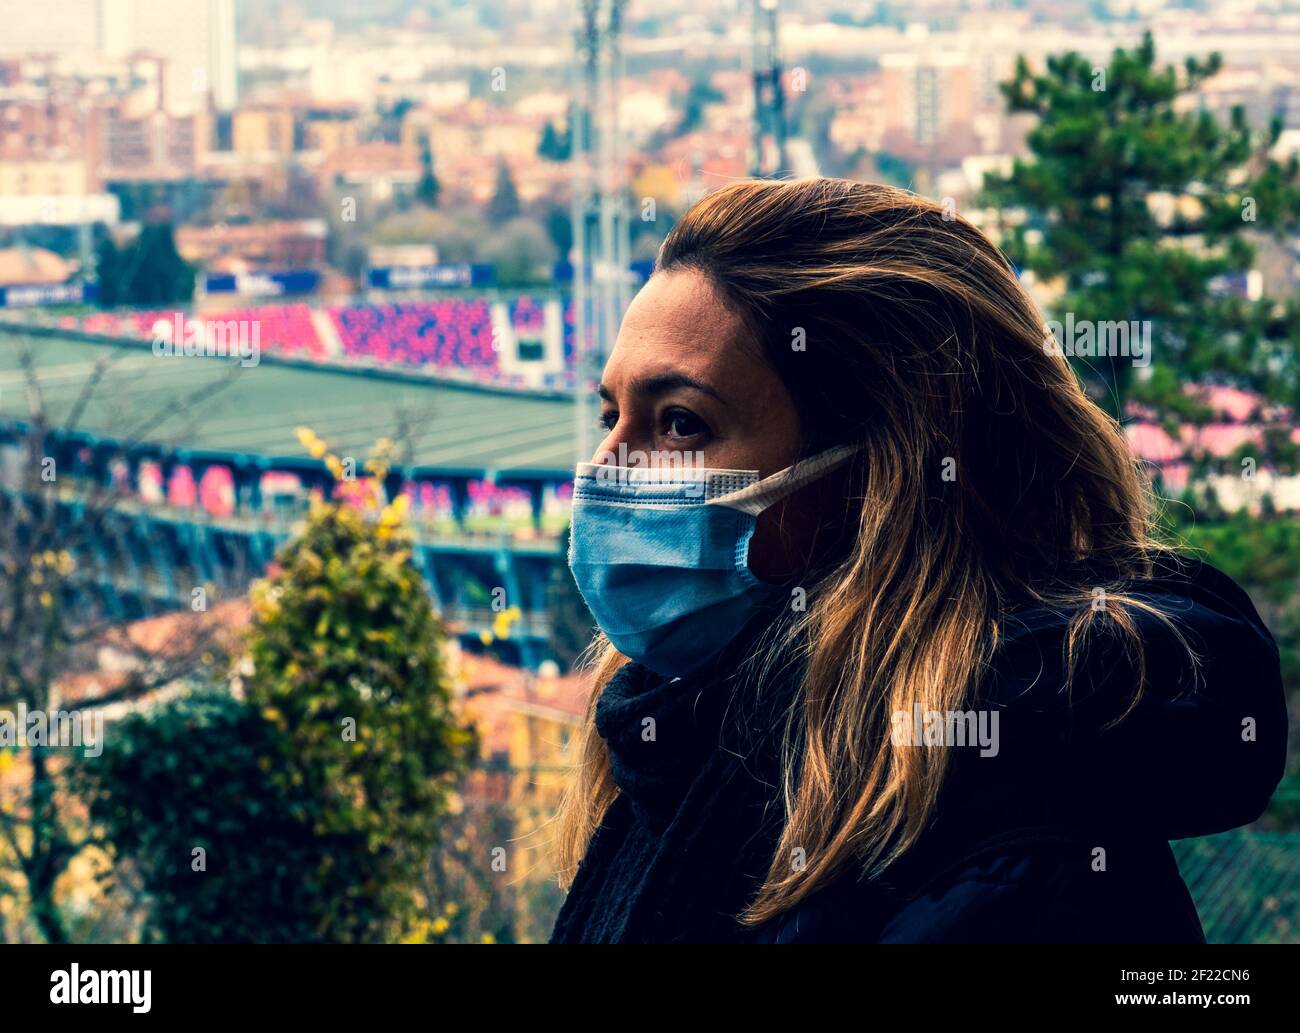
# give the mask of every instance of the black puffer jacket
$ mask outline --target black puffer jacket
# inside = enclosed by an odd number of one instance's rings
[[[881,878],[865,882],[849,871],[784,915],[754,930],[732,919],[762,881],[782,818],[772,751],[730,738],[737,726],[758,727],[771,717],[758,709],[740,719],[712,685],[662,679],[630,664],[608,685],[596,718],[609,745],[620,794],[593,840],[553,932],[552,942],[1204,942],[1199,920],[1168,845],[1170,839],[1215,833],[1251,822],[1262,812],[1285,767],[1287,719],[1276,647],[1245,593],[1216,569],[1194,562],[1131,589],[1172,617],[1200,662],[1191,666],[1175,636],[1155,617],[1140,616],[1146,656],[1146,690],[1122,722],[1105,729],[1130,704],[1137,675],[1118,642],[1098,641],[1080,665],[1069,701],[1062,692],[1065,615],[1041,609],[1023,612],[1010,625],[972,709],[985,712],[986,731],[996,728],[996,751],[957,746],[935,821],[916,846]],[[646,743],[640,731],[646,714],[662,717],[658,739]]]

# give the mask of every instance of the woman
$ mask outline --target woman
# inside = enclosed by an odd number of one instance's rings
[[[1198,919],[1166,841],[1245,825],[1261,813],[1284,768],[1286,721],[1277,650],[1246,595],[1215,569],[1172,556],[1154,540],[1151,501],[1119,427],[1086,397],[1005,259],[976,229],[926,200],[882,186],[821,179],[738,182],[699,201],[664,240],[653,276],[629,308],[601,382],[603,443],[576,478],[570,565],[598,624],[593,697],[574,779],[559,815],[561,866],[572,883],[551,942],[1114,941],[1204,942]]]

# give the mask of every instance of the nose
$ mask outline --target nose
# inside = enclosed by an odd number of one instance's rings
[[[599,465],[626,467],[652,466],[649,452],[624,429],[624,421],[620,420],[600,443],[591,462]]]

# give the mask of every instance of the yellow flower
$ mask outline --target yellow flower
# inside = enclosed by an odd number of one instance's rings
[[[430,923],[426,920],[420,920],[415,923],[414,928],[408,933],[400,938],[399,942],[405,944],[417,944],[426,943],[431,929]]]
[[[494,620],[494,632],[498,638],[508,638],[512,624],[521,618],[521,609],[517,606],[512,606],[498,614]]]
[[[409,508],[409,497],[404,494],[399,494],[385,507],[381,519],[381,524],[390,526],[401,522],[407,515]]]
[[[436,935],[441,935],[449,929],[450,925],[446,918],[440,917],[432,923],[432,932]]]
[[[296,428],[296,435],[299,442],[309,453],[312,457],[318,459],[324,456],[327,450],[326,444],[308,427],[302,426]]]

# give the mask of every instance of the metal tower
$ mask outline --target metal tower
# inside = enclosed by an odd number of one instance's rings
[[[752,0],[752,71],[754,87],[754,137],[751,155],[751,171],[754,176],[767,178],[781,175],[788,170],[782,69],[779,52],[778,19],[778,0]]]
[[[620,321],[630,299],[628,221],[626,172],[619,120],[620,87],[623,74],[623,56],[620,41],[625,0],[580,0],[575,41],[574,83],[570,122],[573,191],[572,195],[574,331],[575,452],[581,462],[589,459],[597,442],[594,391],[604,361],[613,346]]]

